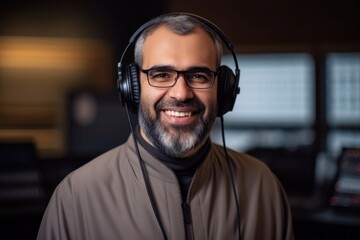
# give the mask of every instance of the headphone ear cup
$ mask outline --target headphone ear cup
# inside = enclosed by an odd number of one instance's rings
[[[139,70],[138,66],[136,64],[132,63],[125,67],[124,71],[119,73],[118,88],[120,93],[122,105],[125,106],[126,103],[128,107],[133,113],[137,113],[139,105],[140,99],[140,91]]]
[[[220,66],[218,73],[218,90],[217,94],[218,100],[218,109],[217,116],[219,117],[223,115],[229,111],[232,111],[233,108],[235,103],[237,93],[236,88],[236,79],[235,75],[232,70],[228,67],[223,65],[224,66]]]

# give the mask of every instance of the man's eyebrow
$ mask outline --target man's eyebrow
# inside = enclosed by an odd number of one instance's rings
[[[184,70],[179,70],[174,67],[175,66],[169,65],[155,65],[147,69],[153,69],[164,70],[168,69],[169,70],[188,71],[214,71],[209,68],[210,67],[204,66],[192,66]]]
[[[173,66],[169,65],[155,65],[147,69],[160,69],[158,70],[164,69],[168,69],[175,70],[175,68]]]
[[[210,67],[203,66],[193,66],[189,68],[185,71],[214,71],[209,68]]]

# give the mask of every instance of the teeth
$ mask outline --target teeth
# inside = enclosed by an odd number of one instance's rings
[[[174,111],[166,110],[165,113],[170,116],[181,117],[191,116],[193,114],[190,112],[182,112]]]

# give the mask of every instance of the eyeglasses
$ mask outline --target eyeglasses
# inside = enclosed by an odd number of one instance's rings
[[[154,68],[146,69],[141,69],[141,72],[146,73],[149,85],[160,88],[166,88],[173,87],[176,83],[181,73],[183,75],[187,85],[191,88],[196,89],[207,89],[212,87],[214,83],[217,72],[212,71],[206,68],[197,67],[186,71],[179,71],[172,69],[164,67],[158,67]]]

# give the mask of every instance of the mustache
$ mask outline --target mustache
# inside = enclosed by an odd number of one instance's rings
[[[184,101],[178,101],[175,99],[161,99],[156,105],[156,111],[159,111],[167,107],[188,107],[194,109],[199,112],[204,110],[205,108],[205,106],[199,101],[195,99],[188,99]]]

